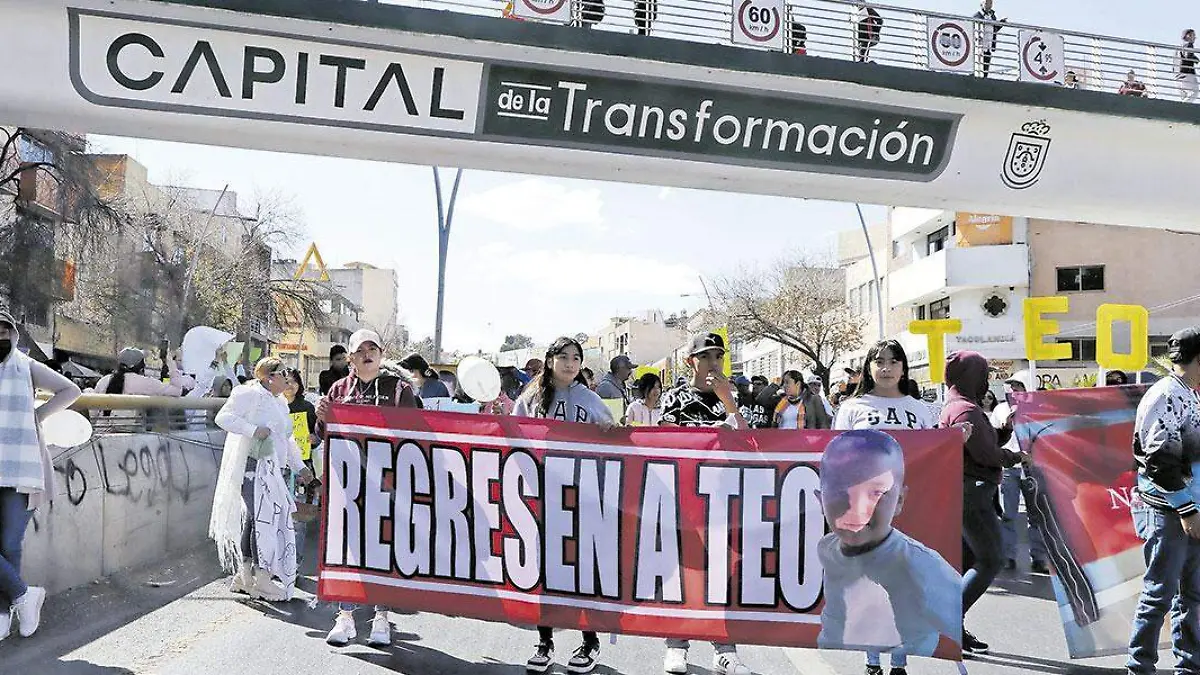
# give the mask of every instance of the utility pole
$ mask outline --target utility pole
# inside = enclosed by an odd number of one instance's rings
[[[448,203],[444,204],[439,171],[438,167],[433,166],[433,173],[437,204],[439,247],[437,298],[434,340],[434,362],[440,361],[442,352],[445,285],[445,279],[449,240],[458,190],[463,171],[457,168]]]
[[[874,285],[875,289],[878,324],[878,340],[883,341],[886,337],[885,332],[884,311],[882,289],[882,278],[880,277],[875,255],[871,242],[867,225],[860,204],[856,203],[855,205],[863,232],[872,268],[875,281]]]

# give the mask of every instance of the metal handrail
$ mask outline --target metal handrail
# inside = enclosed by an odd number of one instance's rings
[[[977,48],[973,76],[984,77],[985,67],[979,43],[981,39],[991,42],[992,26],[1000,25],[985,76],[1002,80],[1017,80],[1020,72],[1018,32],[1022,30],[1049,32],[1063,37],[1065,69],[1078,75],[1080,89],[1116,93],[1131,69],[1137,80],[1145,85],[1147,97],[1181,97],[1175,58],[1182,45],[1134,40],[1015,22],[990,22],[950,13],[921,11],[885,4],[869,3],[885,20],[877,43],[869,48],[869,60],[885,65],[928,70],[927,18],[957,20],[972,28]],[[729,0],[572,0],[576,19],[583,4],[602,3],[605,17],[590,29],[608,32],[638,33],[640,27],[652,37],[666,37],[696,42],[732,45],[733,2]],[[854,0],[788,0],[784,51],[795,52],[793,22],[805,28],[805,55],[855,61],[859,45],[853,15],[861,3]],[[382,0],[386,3],[478,15],[501,17],[507,0]],[[654,16],[648,27],[636,19],[649,10]]]

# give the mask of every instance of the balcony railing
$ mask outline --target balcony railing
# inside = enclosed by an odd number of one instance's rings
[[[954,20],[966,26],[973,42],[973,76],[984,77],[984,63],[979,47],[990,38],[994,25],[1001,26],[991,53],[987,77],[1011,81],[1019,79],[1021,53],[1018,34],[1023,29],[1053,33],[1063,38],[1064,73],[1075,73],[1079,89],[1117,93],[1130,70],[1145,87],[1149,98],[1180,98],[1176,61],[1179,45],[1133,40],[1010,22],[992,25],[966,16],[915,11],[911,9],[871,3],[884,21],[876,44],[869,49],[869,60],[883,65],[924,70],[929,69],[928,18]],[[732,45],[733,6],[744,0],[568,0],[574,4],[573,17],[603,4],[603,19],[591,27],[595,30],[648,35],[703,43]],[[802,45],[807,56],[857,61],[860,47],[856,14],[860,3],[850,0],[808,0],[786,5],[784,52],[795,53]],[[383,0],[387,3],[486,16],[507,16],[506,0]],[[652,17],[647,28],[646,16]]]

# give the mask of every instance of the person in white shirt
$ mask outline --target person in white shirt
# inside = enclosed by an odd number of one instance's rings
[[[635,381],[636,400],[627,409],[627,418],[629,426],[658,426],[662,413],[660,403],[663,389],[661,380],[657,374],[651,373],[645,373]]]
[[[852,397],[844,401],[839,408],[833,426],[834,430],[915,430],[936,428],[937,420],[924,402],[908,395],[909,381],[909,362],[903,348],[897,340],[885,340],[877,343],[868,351],[861,379]],[[907,675],[907,654],[902,648],[890,651],[891,665],[890,675]],[[880,651],[868,651],[866,669],[867,675],[882,675]],[[970,425],[963,425],[964,436],[970,436]]]

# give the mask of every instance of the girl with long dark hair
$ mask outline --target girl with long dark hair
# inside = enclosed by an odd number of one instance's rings
[[[784,396],[780,401],[774,412],[774,427],[782,429],[804,429],[806,412],[804,398],[804,379],[802,374],[795,370],[789,370],[784,373],[782,380]]]
[[[545,357],[545,367],[519,398],[512,412],[512,416],[552,419],[561,421],[598,424],[603,428],[611,428],[614,424],[612,414],[599,396],[588,387],[581,371],[583,364],[583,349],[579,342],[569,337],[561,337],[548,348]],[[599,638],[594,631],[583,631],[583,643],[574,653],[568,663],[570,673],[589,673],[595,668],[600,650]],[[539,642],[534,655],[527,661],[526,670],[532,673],[546,673],[553,664],[553,629],[548,626],[538,626]]]
[[[146,363],[145,353],[139,349],[130,347],[122,350],[118,355],[118,367],[114,373],[104,376],[98,381],[94,391],[98,393],[115,394],[177,397],[182,395],[182,378],[174,358],[167,359],[170,382],[165,384],[159,379],[145,375]]]
[[[635,381],[635,389],[637,398],[629,407],[626,414],[630,426],[657,426],[661,419],[662,411],[660,406],[663,389],[660,377],[654,373],[645,373]]]
[[[839,430],[873,429],[880,430],[901,430],[932,429],[938,424],[930,409],[920,400],[912,398],[908,393],[911,383],[908,359],[903,348],[897,340],[884,340],[873,345],[867,353],[861,379],[852,397],[845,400],[838,409],[833,428]],[[891,666],[890,675],[906,675],[907,653],[900,649],[890,651]],[[882,675],[881,652],[877,650],[867,650],[866,671],[867,675]],[[867,551],[855,552],[858,556]]]

